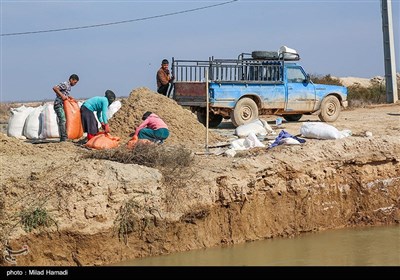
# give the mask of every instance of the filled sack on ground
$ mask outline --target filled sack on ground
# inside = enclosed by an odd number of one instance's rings
[[[153,142],[147,139],[138,139],[138,137],[137,136],[133,136],[132,139],[129,140],[126,146],[129,149],[134,149],[135,146],[139,143],[145,144],[149,144],[153,143]]]
[[[15,108],[11,108],[11,117],[9,118],[7,132],[7,136],[14,137],[21,139],[25,139],[27,137],[23,136],[23,131],[26,119],[28,116],[34,109],[33,107],[29,107],[21,106],[22,107]]]
[[[75,99],[71,98],[67,98],[69,99],[64,100],[63,104],[66,117],[66,127],[67,135],[68,139],[78,139],[82,137],[83,135],[83,129],[81,121],[81,117],[80,108],[78,103]]]
[[[120,139],[119,137],[114,137],[107,133],[101,132],[100,132],[86,143],[85,146],[89,148],[101,150],[106,149],[110,149],[118,147]]]
[[[268,134],[269,133],[273,132],[272,128],[269,125],[265,120],[257,119],[252,122],[242,125],[238,126],[235,130],[235,134],[241,138],[246,137],[251,133],[254,133],[255,135],[264,136]]]
[[[350,136],[351,135],[351,131],[347,130],[339,131],[338,129],[331,125],[325,123],[319,122],[307,122],[302,125],[300,129],[300,132],[304,137],[309,138],[322,139],[326,140],[333,139],[339,139]]]
[[[40,115],[43,109],[43,105],[38,107],[34,108],[28,116],[25,121],[23,132],[23,135],[28,139],[38,139],[41,131],[42,126],[41,124]]]
[[[41,131],[40,132],[39,138],[43,139],[52,138],[58,138],[59,136],[59,132],[57,120],[57,116],[54,110],[54,105],[51,103],[46,103],[43,108],[40,114]]]

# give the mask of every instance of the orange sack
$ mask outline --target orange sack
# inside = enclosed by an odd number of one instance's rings
[[[134,150],[135,145],[139,143],[146,144],[152,144],[154,143],[149,140],[145,139],[138,139],[138,137],[137,136],[133,136],[127,143],[126,146],[127,148],[132,150],[133,148]]]
[[[133,149],[137,142],[138,142],[138,138],[137,136],[133,136],[131,140],[128,141],[127,146],[128,149]]]
[[[120,139],[119,137],[114,137],[107,133],[101,132],[98,133],[98,134],[88,141],[85,145],[87,147],[94,149],[102,150],[105,149],[111,149],[117,147],[118,147]]]
[[[68,139],[78,139],[82,137],[83,135],[83,129],[81,121],[81,117],[80,108],[76,100],[72,98],[69,98],[63,101],[64,109],[66,117],[66,127],[67,135]]]

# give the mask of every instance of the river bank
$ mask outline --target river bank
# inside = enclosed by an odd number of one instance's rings
[[[146,256],[150,256],[283,236],[290,236],[329,229],[370,225],[398,224],[400,220],[400,124],[399,119],[400,105],[344,110],[335,125],[338,129],[352,129],[352,137],[335,140],[323,140],[307,139],[306,144],[295,146],[279,146],[272,149],[258,148],[239,153],[234,158],[214,155],[193,155],[193,164],[186,170],[185,182],[165,182],[165,173],[155,168],[87,157],[93,152],[73,143],[31,144],[0,134],[1,156],[1,191],[0,212],[2,245],[6,243],[15,251],[25,245],[29,246],[29,254],[16,256],[17,265],[103,265]],[[170,123],[175,122],[174,136],[167,145],[175,146],[182,143],[194,151],[203,150],[203,137],[184,137],[187,130],[202,136],[205,128],[199,126],[194,116],[188,115],[182,121],[180,109],[174,108],[174,119],[166,117]],[[21,220],[22,214],[36,209],[43,210],[41,218],[47,217],[46,224],[30,231]],[[127,110],[116,113],[115,131],[129,131],[124,121],[129,114],[131,123],[136,121]],[[286,131],[297,134],[301,123],[314,116],[306,116],[299,123],[284,123]],[[165,103],[163,114],[167,114],[169,103]],[[212,139],[219,142],[222,137],[215,134]],[[366,137],[365,130],[371,131],[373,136]],[[136,100],[136,108],[143,103]],[[2,265],[11,265],[3,260]]]

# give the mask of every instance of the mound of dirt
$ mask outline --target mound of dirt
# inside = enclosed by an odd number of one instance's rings
[[[371,79],[367,78],[349,77],[341,77],[339,79],[342,84],[347,87],[356,85],[367,88],[371,86]]]
[[[348,77],[342,77],[338,78],[343,85],[347,87],[354,86],[358,86],[362,87],[367,88],[375,84],[376,85],[381,85],[383,86],[385,82],[385,77],[380,76],[377,76],[370,78]],[[400,87],[400,73],[396,73],[397,83],[399,89]]]
[[[35,147],[16,138],[6,136],[5,134],[1,133],[0,134],[0,155],[34,155],[35,153]]]
[[[125,140],[130,139],[129,135],[133,132],[135,127],[139,126],[142,121],[141,118],[146,111],[150,111],[158,115],[168,125],[170,132],[170,136],[165,142],[169,144],[181,144],[190,147],[195,147],[204,146],[206,130],[204,126],[198,122],[196,116],[190,111],[177,104],[174,100],[152,91],[144,87],[140,87],[132,91],[127,99],[121,100],[122,106],[110,120],[111,134],[118,136]],[[209,138],[210,144],[216,142],[225,140],[222,137],[209,131]]]

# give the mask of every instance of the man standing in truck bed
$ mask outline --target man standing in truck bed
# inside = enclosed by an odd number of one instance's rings
[[[158,70],[156,79],[157,81],[157,92],[166,96],[170,85],[174,79],[174,77],[170,75],[170,72],[168,68],[169,67],[169,63],[167,59],[163,59],[162,62],[160,69]]]

